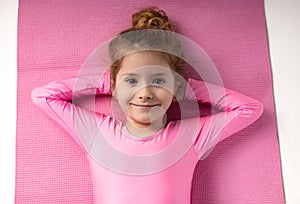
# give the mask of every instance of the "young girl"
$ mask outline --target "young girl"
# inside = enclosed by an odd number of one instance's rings
[[[184,60],[180,42],[174,35],[174,29],[164,12],[148,7],[133,15],[132,27],[122,32],[109,43],[108,51],[111,62],[110,70],[99,76],[95,75],[73,78],[49,83],[32,91],[32,100],[38,107],[68,131],[77,142],[87,151],[93,180],[95,203],[116,204],[138,203],[149,204],[190,204],[190,195],[193,173],[198,160],[206,157],[216,143],[239,131],[248,126],[259,118],[263,111],[263,106],[259,101],[232,90],[220,86],[189,78],[186,83],[184,79]],[[112,95],[113,99],[118,103],[126,118],[126,123],[118,120],[110,115],[94,112],[72,104],[72,100],[83,96],[92,94]],[[166,112],[173,103],[179,103],[187,100],[207,104],[220,111],[207,116],[184,118],[180,120],[166,122]]]

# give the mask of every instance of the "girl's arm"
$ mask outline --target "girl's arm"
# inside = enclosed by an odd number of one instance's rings
[[[86,95],[99,94],[110,94],[110,77],[108,71],[101,76],[94,75],[92,76],[84,76],[76,78],[65,79],[65,80],[51,82],[46,85],[36,88],[31,93],[31,99],[36,106],[70,133],[74,138],[78,144],[86,146],[86,145],[90,145],[97,130],[99,123],[99,119],[104,116],[77,106],[72,104],[72,100]]]
[[[197,119],[198,135],[195,139],[195,148],[201,158],[206,157],[217,143],[245,128],[257,120],[263,114],[263,104],[257,100],[237,92],[224,87],[193,79],[188,79],[188,85],[185,92],[185,99],[190,100],[196,100],[202,103],[206,103],[219,110],[221,112],[208,116],[188,121],[194,123]]]

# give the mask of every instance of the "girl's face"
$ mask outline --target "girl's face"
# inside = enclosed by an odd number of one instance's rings
[[[127,119],[127,125],[133,126],[136,128],[148,128],[153,125],[156,127],[164,126],[163,121],[164,115],[171,104],[173,100],[175,92],[179,85],[176,83],[174,74],[166,60],[161,54],[155,52],[143,51],[126,56],[123,60],[119,71],[116,77],[115,88],[113,92],[113,95],[118,102],[121,108],[126,115]]]

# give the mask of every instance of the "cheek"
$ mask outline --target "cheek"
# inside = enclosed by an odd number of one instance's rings
[[[165,110],[167,110],[170,106],[172,102],[174,97],[173,94],[167,91],[165,91],[161,93],[160,96],[160,100],[161,100],[163,104],[162,108]]]
[[[115,89],[114,94],[115,99],[119,102],[120,106],[122,106],[126,104],[127,104],[127,103],[131,98],[133,94],[131,89],[125,88],[121,86],[120,86]]]

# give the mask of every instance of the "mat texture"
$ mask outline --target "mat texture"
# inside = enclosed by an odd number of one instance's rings
[[[280,159],[272,83],[272,76],[269,59],[267,35],[263,0],[246,0],[158,1],[143,0],[139,1],[121,0],[116,2],[92,0],[88,1],[70,1],[64,0],[40,1],[19,0],[18,38],[18,82],[17,111],[17,143],[16,184],[15,203],[20,204],[39,204],[56,203],[89,204],[93,203],[92,190],[89,168],[85,154],[65,131],[39,111],[30,100],[30,92],[36,87],[52,81],[75,76],[88,55],[97,47],[131,24],[131,14],[145,6],[156,6],[166,11],[170,19],[178,22],[178,31],[198,44],[206,51],[218,68],[225,86],[262,101],[265,107],[262,117],[255,123],[219,144],[207,159],[199,162],[195,171],[191,193],[193,204],[268,204],[283,204],[284,200]]]

